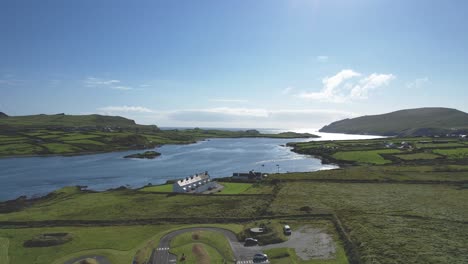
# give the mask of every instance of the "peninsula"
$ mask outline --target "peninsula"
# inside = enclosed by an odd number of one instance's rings
[[[9,116],[2,113],[0,117],[0,157],[60,155],[73,155],[144,149],[149,149],[166,144],[187,144],[210,138],[239,138],[254,137],[277,138],[314,138],[319,136],[307,133],[286,132],[277,134],[264,134],[254,129],[242,131],[232,131],[212,129],[178,129],[164,130],[154,125],[141,125],[132,120],[118,116],[92,115],[69,115],[63,114],[49,115]]]

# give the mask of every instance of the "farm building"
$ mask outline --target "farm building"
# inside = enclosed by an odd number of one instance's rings
[[[210,175],[209,175],[207,171],[204,171],[206,172],[196,174],[176,181],[173,185],[173,192],[185,193],[190,192],[195,193],[199,193],[204,192],[216,187],[216,183],[211,181]]]
[[[235,180],[260,180],[267,176],[267,174],[263,174],[260,172],[256,172],[252,170],[247,173],[233,173],[233,174],[231,178]]]

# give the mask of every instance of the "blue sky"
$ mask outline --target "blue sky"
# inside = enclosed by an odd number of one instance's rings
[[[52,113],[82,114],[95,113],[126,116],[140,123],[171,126],[316,128],[339,119],[360,115],[381,113],[407,108],[438,106],[468,111],[467,97],[468,29],[468,1],[338,0],[193,1],[120,1],[112,0],[48,1],[2,0],[0,5],[0,111],[13,115]]]

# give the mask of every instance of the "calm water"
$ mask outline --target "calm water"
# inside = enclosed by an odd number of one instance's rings
[[[212,177],[220,177],[231,176],[233,172],[246,172],[253,169],[264,172],[297,172],[312,171],[336,168],[332,165],[322,165],[320,160],[291,152],[289,148],[281,146],[289,142],[309,141],[311,139],[283,139],[247,138],[245,139],[212,139],[188,145],[168,145],[155,149],[163,155],[153,160],[131,159],[124,159],[123,156],[139,151],[131,151],[68,157],[45,157],[0,159],[0,200],[12,199],[22,195],[33,196],[45,194],[61,187],[75,185],[85,185],[94,190],[101,190],[118,187],[124,185],[131,187],[140,187],[149,183],[156,184],[164,183],[169,179],[175,179],[187,176],[197,172],[208,171]],[[317,133],[323,136],[318,140],[370,138],[369,136],[361,136],[337,134]]]

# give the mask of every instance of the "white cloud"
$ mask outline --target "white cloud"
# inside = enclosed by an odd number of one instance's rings
[[[137,113],[153,113],[154,111],[148,108],[139,106],[129,106],[123,105],[125,106],[111,106],[103,107],[96,109],[101,113],[108,114],[127,113],[132,113],[130,112]]]
[[[410,89],[415,89],[420,88],[425,85],[429,83],[430,83],[430,81],[428,77],[425,77],[421,78],[417,78],[414,80],[410,82],[406,83],[406,87]]]
[[[272,110],[260,108],[209,108],[205,109],[179,110],[168,112],[162,115],[165,120],[159,120],[162,124],[166,123],[171,125],[192,126],[223,127],[261,127],[284,128],[319,128],[331,122],[342,119],[357,116],[356,114],[348,112],[334,110],[312,109],[304,109],[300,110],[292,109],[278,109]]]
[[[92,77],[87,77],[84,81],[85,85],[88,87],[107,86],[114,85],[112,84],[120,83],[120,80],[110,79],[103,79]]]
[[[322,80],[323,86],[319,92],[303,92],[296,95],[299,97],[305,99],[329,102],[340,103],[356,99],[367,99],[369,91],[389,84],[395,77],[393,74],[380,74],[374,73],[356,80],[356,76],[361,78],[362,74],[350,69],[346,69],[339,72],[335,75],[331,77],[327,77]]]
[[[330,59],[329,58],[328,56],[320,55],[321,56],[317,56],[316,58],[318,62],[326,62]]]
[[[211,99],[208,101],[215,102],[232,103],[244,103],[248,102],[248,100],[242,99],[226,99],[214,98],[216,99]]]
[[[133,90],[133,88],[129,86],[124,85],[120,85],[121,81],[120,80],[112,79],[104,79],[93,77],[88,77],[83,81],[86,87],[102,87],[111,89],[124,91]]]
[[[369,91],[375,89],[379,87],[386,86],[395,78],[395,76],[391,74],[378,74],[374,73],[360,80],[358,84],[353,87],[352,88],[350,92],[350,97],[353,99],[367,99]]]
[[[131,90],[134,88],[127,86],[110,86],[111,89],[122,90]]]
[[[229,107],[173,110],[167,111],[159,111],[140,106],[110,106],[97,109],[99,113],[110,115],[121,115],[135,120],[139,123],[146,124],[155,124],[160,126],[211,127],[263,128],[319,128],[331,122],[341,119],[358,116],[354,113],[335,110],[313,109],[276,109],[272,110],[263,108],[251,108]]]
[[[283,88],[282,94],[288,95],[286,94],[291,94],[295,88],[291,86],[286,87],[284,90]]]

